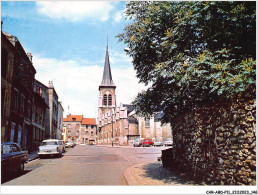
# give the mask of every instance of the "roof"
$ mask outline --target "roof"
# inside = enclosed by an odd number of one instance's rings
[[[82,123],[82,125],[96,125],[96,119],[94,118],[83,118]]]
[[[23,47],[18,39],[18,38],[13,35],[9,34],[10,33],[4,32],[2,30],[2,32],[5,36],[15,48],[16,50],[19,49],[23,52],[22,53],[21,55],[25,56],[25,57],[30,63],[30,69],[31,67],[34,72],[34,74],[36,74],[36,70],[32,63],[32,62],[27,55]]]
[[[64,118],[63,121],[66,122],[73,122],[73,121],[77,122],[81,122],[83,117],[82,115],[69,115],[68,118]]]
[[[110,65],[108,50],[108,48],[107,46],[106,52],[105,63],[104,65],[103,76],[101,84],[99,87],[99,88],[103,87],[107,87],[116,88],[116,87],[112,79],[112,77]]]
[[[134,106],[131,104],[123,104],[123,106],[127,108],[127,113],[129,113],[133,111],[134,110]]]

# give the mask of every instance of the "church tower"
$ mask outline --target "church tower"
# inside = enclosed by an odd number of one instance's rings
[[[110,136],[110,130],[112,130],[107,127],[111,126],[106,124],[111,124],[111,118],[115,119],[114,118],[114,114],[116,106],[116,98],[115,91],[116,87],[112,79],[112,77],[109,58],[108,50],[108,46],[107,45],[106,51],[105,62],[104,66],[102,82],[99,86],[99,92],[98,113],[98,121],[99,133],[101,137],[98,138],[108,140]]]

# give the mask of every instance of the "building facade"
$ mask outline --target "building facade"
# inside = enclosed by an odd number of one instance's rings
[[[33,113],[32,111],[32,115],[32,138],[32,151],[38,150],[37,149],[45,138],[45,130],[46,112],[49,108],[45,101],[45,98],[43,98],[41,93],[34,92]]]
[[[150,138],[154,140],[164,140],[167,138],[171,138],[171,129],[170,125],[161,125],[159,118],[160,115],[158,113],[155,117],[147,118],[139,117],[134,110],[132,104],[123,104],[121,103],[118,107],[116,104],[116,96],[115,92],[116,86],[113,81],[111,71],[109,59],[108,46],[106,52],[104,68],[102,81],[99,87],[98,115],[97,123],[98,127],[97,136],[98,144],[104,144],[129,145],[133,144],[135,139],[139,139]]]
[[[5,142],[9,140],[10,132],[10,127],[11,121],[10,123],[11,103],[12,80],[13,74],[14,56],[16,51],[15,50],[14,45],[10,42],[2,31],[1,32],[1,142]]]
[[[64,110],[62,104],[63,103],[58,101],[58,116],[57,121],[58,121],[57,125],[57,129],[56,138],[60,140],[62,140],[63,124],[63,114]]]
[[[84,118],[82,119],[80,135],[79,139],[81,144],[84,144],[91,145],[96,143],[97,127],[96,123],[96,119],[92,118]]]
[[[1,142],[15,142],[22,147],[22,150],[35,151],[43,139],[48,138],[55,138],[58,126],[62,130],[62,119],[63,111],[61,103],[58,101],[58,97],[53,86],[52,82],[49,83],[49,87],[47,87],[35,79],[36,70],[35,69],[32,62],[32,56],[30,53],[26,53],[17,37],[2,31],[1,32]],[[58,123],[58,118],[60,122],[60,126]],[[61,130],[59,138],[61,139]]]
[[[35,79],[34,84],[34,91],[39,94],[42,98],[44,98],[46,105],[47,103],[48,108],[46,108],[45,121],[45,134],[44,138],[47,139],[54,138],[62,140],[62,136],[63,126],[62,128],[63,122],[62,124],[63,118],[63,112],[64,110],[62,106],[62,103],[58,101],[58,96],[54,88],[53,83],[52,81],[49,81],[49,85],[47,86]]]
[[[18,143],[23,149],[30,150],[32,146],[32,106],[34,98],[33,89],[33,84],[36,72],[36,71],[32,63],[32,55],[25,52],[21,44],[18,39],[14,36],[10,34],[3,32],[5,36],[14,47],[15,51],[13,67],[13,71],[11,91],[11,96],[10,119],[10,130],[7,134],[6,137],[8,141],[12,141]]]
[[[73,141],[77,144],[94,144],[96,143],[97,135],[96,131],[97,131],[96,119],[92,118],[83,118],[83,115],[71,115],[71,114],[66,117],[68,118],[63,118],[63,141]]]

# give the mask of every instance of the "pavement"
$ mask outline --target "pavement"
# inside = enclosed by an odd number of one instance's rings
[[[28,154],[28,160],[29,162],[38,158],[38,156],[37,151],[35,151]]]
[[[149,185],[153,186],[160,185],[170,185],[174,186],[187,185],[200,185],[191,180],[186,177],[186,175],[173,172],[166,168],[164,168],[161,162],[154,162],[156,163],[140,164],[136,165],[129,168],[124,172],[124,177],[128,185],[136,186],[139,185]]]
[[[128,168],[124,171],[124,177],[128,185],[136,186],[139,185],[153,185],[151,186],[160,185],[172,185],[176,186],[185,185],[198,185],[193,181],[189,180],[185,175],[176,173],[164,167],[163,168],[162,162],[157,160],[156,162],[144,164],[138,164]],[[29,162],[38,158],[38,156],[37,151],[36,151],[29,154],[28,157]],[[108,145],[99,145],[97,146],[104,147],[108,147],[112,148],[112,146]],[[114,148],[127,147],[133,147],[131,146],[113,146]]]

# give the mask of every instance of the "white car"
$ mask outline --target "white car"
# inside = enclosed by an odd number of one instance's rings
[[[171,138],[167,138],[164,142],[164,145],[167,146],[172,146],[173,142]]]
[[[157,146],[163,146],[163,143],[159,140],[155,140],[154,143],[154,147]]]
[[[66,152],[66,146],[64,142],[65,141],[59,140],[59,143],[62,147],[62,153]]]
[[[63,146],[59,141],[61,140],[53,139],[47,139],[49,140],[44,140],[40,146],[39,145],[38,152],[39,158],[42,158],[44,156],[58,156],[60,158],[62,156]]]

